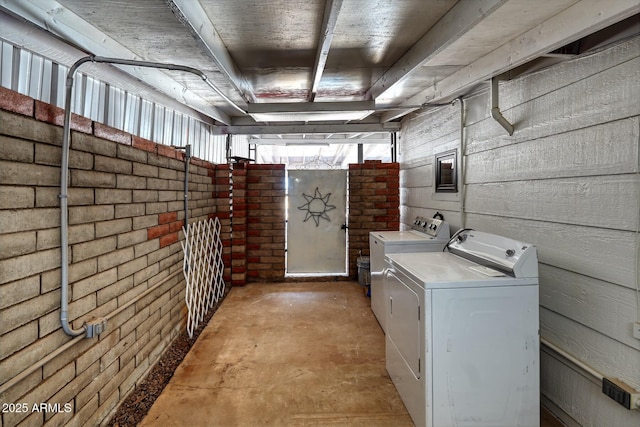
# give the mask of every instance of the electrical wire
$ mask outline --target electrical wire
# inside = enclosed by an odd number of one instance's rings
[[[453,234],[453,235],[444,247],[443,250],[444,253],[446,249],[447,251],[448,249],[450,244],[454,242],[457,237],[462,233],[466,231],[474,231],[474,229],[468,228],[461,228]]]

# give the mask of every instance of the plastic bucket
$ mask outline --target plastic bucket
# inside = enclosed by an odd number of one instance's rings
[[[357,258],[358,281],[361,286],[366,286],[370,285],[370,258],[367,256],[361,256]]]

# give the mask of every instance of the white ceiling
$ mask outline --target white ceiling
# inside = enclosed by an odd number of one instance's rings
[[[639,0],[267,0],[0,0],[0,10],[17,16],[76,47],[75,55],[64,54],[43,43],[32,43],[31,49],[49,57],[59,55],[68,65],[85,54],[108,57],[187,65],[201,70],[222,96],[195,74],[120,65],[123,71],[210,118],[219,134],[253,134],[256,142],[262,135],[313,134],[315,138],[362,135],[373,138],[385,138],[382,134],[399,128],[398,119],[426,104],[446,103],[485,83],[492,77],[544,57],[556,49],[639,13]],[[251,112],[281,112],[280,121],[262,117],[256,122]],[[343,111],[370,111],[363,119],[348,118]],[[19,38],[24,36],[0,29],[0,37]],[[323,122],[308,117],[322,109]]]

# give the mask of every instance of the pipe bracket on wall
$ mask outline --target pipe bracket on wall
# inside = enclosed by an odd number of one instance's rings
[[[499,99],[498,80],[495,76],[491,80],[491,115],[507,132],[511,136],[514,132],[514,126],[505,118],[500,110],[499,105]]]

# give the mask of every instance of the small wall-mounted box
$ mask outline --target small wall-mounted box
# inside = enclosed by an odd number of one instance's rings
[[[107,319],[103,318],[99,318],[97,319],[93,319],[92,321],[85,323],[86,331],[86,338],[91,338],[96,337],[105,331],[107,327]]]
[[[636,410],[640,409],[640,391],[636,390],[630,386],[619,380],[614,378],[603,378],[602,387],[602,392],[629,410]]]

